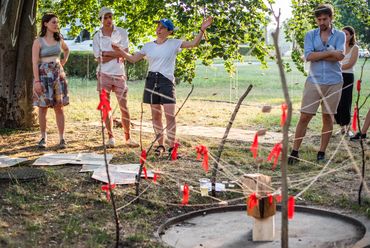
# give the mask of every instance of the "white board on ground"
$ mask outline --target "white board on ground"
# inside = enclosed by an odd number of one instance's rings
[[[110,163],[109,168],[109,174],[111,179],[111,183],[118,184],[134,184],[139,170],[140,164],[135,164],[115,165],[111,165]],[[105,166],[101,166],[98,168],[94,169],[94,174],[93,172],[92,178],[105,183],[108,183],[108,180]],[[148,178],[153,178],[154,176],[153,172],[149,170],[148,169],[147,174]],[[145,176],[143,172],[141,176],[141,178]]]
[[[100,165],[105,165],[104,154],[82,153],[78,153],[70,154],[58,153],[54,154],[46,153],[48,154],[44,154],[41,158],[39,158],[35,161],[33,165],[51,166],[67,164],[74,164],[81,165],[85,164]],[[108,164],[109,162],[113,157],[113,154],[107,154],[107,160]]]
[[[0,168],[3,168],[13,166],[17,164],[27,160],[27,158],[22,158],[12,157],[0,155]]]

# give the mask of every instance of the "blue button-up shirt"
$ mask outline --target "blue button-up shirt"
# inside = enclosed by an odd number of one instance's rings
[[[306,32],[304,45],[305,55],[306,60],[311,52],[321,52],[330,50],[333,46],[334,50],[342,50],[345,54],[345,36],[344,32],[332,28],[330,35],[327,42],[325,46],[323,44],[320,37],[320,28],[319,28]],[[307,80],[313,83],[316,83],[324,85],[331,85],[336,84],[343,81],[341,67],[341,62],[336,61],[317,60],[319,61],[310,61],[310,68],[309,75]]]

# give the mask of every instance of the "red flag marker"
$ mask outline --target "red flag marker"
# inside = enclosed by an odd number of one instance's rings
[[[144,165],[143,170],[145,175],[145,179],[147,179],[147,171],[145,166]]]
[[[273,197],[271,193],[267,195],[269,195],[268,198],[269,196],[268,200],[271,206],[273,205]]]
[[[252,193],[249,198],[249,212],[251,212],[252,208],[256,206],[258,206],[258,202],[257,198],[256,193]]]
[[[202,154],[203,156],[204,154],[203,158],[202,167],[206,169],[205,170],[207,173],[209,170],[209,162],[208,164],[209,156],[208,151],[206,147],[207,146],[200,145],[202,146],[195,147],[197,150],[198,155],[197,158],[199,160]]]
[[[284,125],[287,115],[286,116],[286,111],[288,107],[286,104],[287,103],[281,103],[282,110],[281,125],[281,126],[285,126]]]
[[[111,109],[110,104],[107,98],[107,94],[105,90],[106,89],[102,89],[101,93],[100,94],[100,98],[101,100],[99,104],[97,109],[100,110],[102,110],[103,114],[103,121],[105,121],[108,113]]]
[[[288,219],[292,219],[294,215],[295,207],[295,201],[294,197],[290,196],[288,202]]]
[[[181,205],[187,205],[189,200],[189,188],[187,184],[184,185],[183,197],[183,201]]]
[[[355,108],[354,111],[353,119],[352,126],[353,130],[356,131],[357,129],[357,108]]]
[[[282,196],[281,195],[276,197],[276,201],[281,202]]]
[[[143,150],[141,154],[141,158],[140,163],[143,164],[146,160],[146,150]]]
[[[107,192],[107,199],[110,200],[109,193],[109,188],[110,190],[109,185],[108,183],[107,185],[105,185],[101,186],[101,187],[102,190],[106,190]],[[111,184],[111,188],[112,190],[115,186],[115,184]]]
[[[172,154],[172,161],[176,161],[177,159],[177,148],[179,147],[179,143],[175,142],[177,143],[174,143]]]
[[[361,82],[360,78],[357,82],[357,91],[360,91]]]
[[[273,166],[272,170],[274,171],[275,167],[279,157],[280,153],[282,149],[282,147],[281,143],[277,143],[273,148],[267,159],[268,162],[272,159],[274,155],[276,155],[275,158],[273,165]]]
[[[255,135],[253,143],[250,149],[253,153],[253,157],[255,158],[257,157],[258,145],[258,131]]]

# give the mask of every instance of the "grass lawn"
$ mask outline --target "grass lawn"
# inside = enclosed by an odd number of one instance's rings
[[[115,228],[113,211],[100,182],[91,179],[91,173],[78,173],[80,166],[63,165],[51,167],[39,167],[47,172],[47,176],[40,180],[28,182],[1,182],[0,205],[0,247],[111,247],[115,241]],[[180,151],[183,157],[176,162],[149,154],[146,165],[148,169],[160,168],[166,174],[157,182],[142,180],[140,201],[132,202],[135,198],[135,187],[118,185],[114,190],[120,222],[121,247],[166,247],[161,241],[154,239],[153,232],[167,219],[190,211],[218,205],[218,201],[227,201],[231,204],[246,203],[240,186],[218,193],[216,198],[200,197],[199,178],[211,177],[211,172],[205,172],[196,156],[194,147],[201,144],[206,145],[210,153],[210,169],[221,139],[182,135],[177,137],[181,144]],[[251,83],[253,88],[240,109],[233,127],[255,131],[265,127],[268,131],[280,132],[281,104],[284,100],[278,70],[275,63],[268,63],[269,68],[262,71],[258,64],[237,67],[237,72],[231,79],[222,67],[209,68],[197,67],[194,92],[178,116],[177,123],[182,126],[226,127],[235,106],[234,102],[241,96]],[[303,190],[325,166],[314,163],[320,142],[321,115],[317,114],[310,123],[307,136],[302,145],[300,156],[304,160],[297,165],[288,167],[289,181],[289,195],[293,196],[302,193],[296,200],[296,204],[335,209],[370,216],[370,196],[367,188],[363,189],[361,206],[357,202],[358,190],[360,181],[356,170],[361,164],[360,142],[349,142],[347,137],[332,137],[326,155],[333,158],[322,175],[308,190]],[[39,127],[23,130],[1,130],[0,155],[29,158],[20,167],[33,166],[33,161],[46,153],[76,153],[80,152],[103,153],[101,127],[95,124],[100,121],[100,113],[96,109],[98,105],[98,95],[96,91],[96,80],[68,78],[71,105],[65,108],[66,118],[66,137],[69,147],[63,151],[58,148],[59,139],[53,111],[48,113],[48,137],[49,147],[45,150],[39,150],[36,145],[40,138]],[[227,141],[219,165],[224,169],[218,172],[217,181],[236,181],[245,173],[261,173],[271,176],[274,189],[280,188],[280,164],[272,171],[272,162],[255,163],[250,149],[251,142]],[[114,156],[110,164],[139,163],[141,150],[124,147],[124,131],[116,127],[115,132],[117,146],[107,151]],[[305,77],[294,69],[286,75],[294,110],[290,134],[294,134],[299,115],[300,103]],[[129,106],[133,123],[139,126],[144,81],[129,82]],[[364,72],[361,102],[370,91],[370,68],[366,64]],[[192,87],[186,83],[181,83],[177,88],[178,108],[183,102]],[[180,186],[185,184],[192,186],[188,206],[178,206],[183,201]],[[260,144],[258,155],[266,159],[274,144]],[[154,138],[152,133],[142,132],[143,149],[147,149]],[[151,126],[151,116],[149,106],[143,106],[143,124]],[[369,144],[365,142],[366,169],[369,170]],[[262,113],[260,108],[265,105],[272,105],[272,113]],[[359,78],[362,58],[356,66],[355,81]],[[367,101],[360,113],[364,117],[370,106]],[[139,142],[140,133],[135,129],[132,136]],[[112,99],[112,109],[116,107],[117,101]],[[353,90],[354,103],[357,97],[357,91]],[[365,182],[370,183],[370,178],[367,174]],[[119,117],[118,109],[114,116]]]

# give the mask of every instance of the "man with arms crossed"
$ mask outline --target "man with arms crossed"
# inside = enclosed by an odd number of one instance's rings
[[[127,94],[128,88],[126,82],[125,70],[123,61],[120,57],[120,53],[112,49],[111,41],[111,37],[120,37],[121,41],[116,41],[128,52],[129,41],[126,30],[119,27],[114,26],[112,18],[113,13],[111,9],[107,7],[102,7],[99,12],[99,19],[104,26],[94,35],[93,42],[93,46],[94,56],[99,60],[99,65],[97,70],[98,86],[98,92],[105,88],[109,101],[111,91],[115,92],[120,108],[122,122],[125,134],[126,145],[132,147],[138,147],[139,145],[134,139],[130,137],[130,116],[127,104]],[[105,146],[110,147],[115,147],[115,140],[113,132],[113,124],[112,117],[110,112],[105,124],[108,132],[109,139]],[[102,54],[102,61],[100,61],[100,51]]]
[[[288,164],[292,165],[299,161],[298,151],[306,133],[308,124],[316,113],[321,101],[322,111],[322,119],[323,123],[320,149],[317,155],[317,163],[326,163],[325,152],[331,136],[333,127],[333,116],[336,112],[341,95],[343,81],[341,69],[341,61],[344,57],[345,51],[345,34],[341,31],[334,29],[331,24],[333,17],[333,9],[331,5],[326,4],[322,4],[315,9],[315,13],[316,21],[319,26],[319,28],[306,32],[304,46],[306,60],[311,62],[309,75],[306,81],[303,93],[300,118],[296,128],[295,137],[291,154],[288,160]]]

